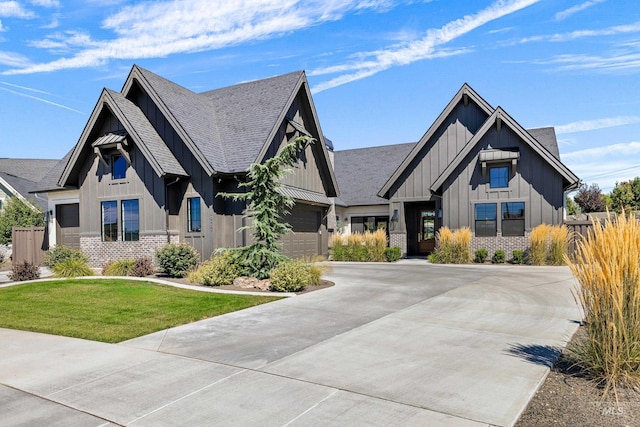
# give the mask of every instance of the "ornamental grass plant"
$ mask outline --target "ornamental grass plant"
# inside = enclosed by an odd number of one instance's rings
[[[612,389],[617,398],[616,386],[620,384],[635,387],[640,385],[640,224],[635,217],[627,218],[623,212],[614,223],[609,219],[603,223],[595,222],[587,238],[577,244],[577,249],[573,261],[566,255],[565,260],[580,284],[574,293],[584,313],[584,324],[588,338],[572,350],[586,370],[604,382],[604,396]]]
[[[564,225],[559,226],[554,226],[549,229],[549,239],[550,245],[548,261],[549,265],[565,265],[565,256],[568,252],[569,234],[569,229]]]
[[[387,246],[387,240],[386,231],[379,229],[374,232],[367,231],[364,233],[353,233],[346,236],[334,235],[330,241],[332,259],[335,261],[350,261],[373,262],[382,262],[386,261],[385,254],[385,250]]]
[[[533,265],[544,265],[546,264],[549,245],[549,235],[551,226],[547,224],[541,224],[532,229],[530,236],[529,262]]]
[[[472,259],[471,250],[471,245],[472,233],[469,227],[463,227],[454,231],[445,226],[437,232],[438,247],[430,257],[431,262],[437,263],[462,264],[470,263]]]

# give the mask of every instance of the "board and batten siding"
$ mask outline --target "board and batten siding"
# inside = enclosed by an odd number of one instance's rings
[[[454,229],[464,226],[470,226],[474,231],[474,204],[496,202],[498,218],[501,214],[501,202],[513,201],[525,202],[525,229],[529,231],[540,223],[555,224],[562,224],[563,192],[562,176],[536,152],[509,128],[503,126],[499,132],[494,125],[460,164],[443,185],[442,205],[443,209],[443,223]],[[481,168],[478,159],[480,151],[489,147],[496,149],[519,148],[520,156],[514,175],[510,170],[509,188],[490,189],[488,166],[486,176],[482,177]],[[506,163],[496,166],[510,166]]]
[[[391,189],[390,194],[391,201],[406,201],[429,200],[431,196],[430,187],[477,131],[487,118],[487,114],[471,101],[466,107],[461,101],[439,127],[430,139],[422,148],[419,154],[406,169],[401,177]]]

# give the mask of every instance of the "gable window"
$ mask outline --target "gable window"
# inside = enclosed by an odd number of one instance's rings
[[[188,222],[188,232],[201,232],[201,202],[200,198],[187,198]]]
[[[525,232],[525,202],[506,202],[502,204],[502,236],[524,236]]]
[[[136,198],[135,200],[123,200],[121,204],[122,214],[122,241],[138,241],[140,228],[139,225],[139,202]]]
[[[507,188],[509,184],[509,167],[505,166],[501,166],[499,167],[491,167],[489,171],[490,175],[490,188]]]
[[[124,179],[126,176],[126,171],[127,165],[125,157],[121,155],[113,155],[112,158],[112,179]]]
[[[497,230],[497,207],[495,203],[480,203],[475,205],[475,235],[481,237],[492,236],[496,236]]]
[[[117,241],[118,237],[117,222],[117,201],[107,201],[101,203],[102,225],[102,241]]]

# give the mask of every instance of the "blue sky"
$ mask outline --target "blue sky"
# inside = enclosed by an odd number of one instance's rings
[[[556,126],[563,161],[584,181],[597,184],[608,192],[616,182],[640,176],[640,7],[637,0],[403,0],[199,0],[163,1],[88,0],[78,1],[50,0],[0,1],[0,157],[60,158],[76,143],[104,86],[119,91],[133,63],[137,64],[197,92],[303,69],[307,72],[323,131],[334,143],[336,150],[417,141],[465,81],[492,105],[502,107],[525,128]]]

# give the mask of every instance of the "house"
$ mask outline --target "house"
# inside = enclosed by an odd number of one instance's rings
[[[335,165],[341,196],[336,201],[336,214],[348,232],[384,228],[388,230],[391,246],[399,246],[405,255],[424,255],[433,251],[436,245],[436,233],[442,225],[454,229],[467,226],[473,231],[472,250],[487,248],[490,254],[502,248],[509,256],[514,249],[526,249],[530,230],[541,223],[559,224],[563,222],[565,194],[579,186],[579,179],[560,160],[554,128],[525,129],[500,107],[492,107],[465,83],[417,143],[386,146],[334,152]]]
[[[200,93],[194,92],[134,64],[120,92],[104,88],[76,145],[38,186],[48,193],[48,210],[52,212],[49,226],[51,243],[78,247],[88,254],[93,266],[101,266],[109,260],[153,255],[155,249],[169,242],[186,242],[195,247],[205,260],[218,248],[243,246],[250,242],[250,232],[237,230],[247,224],[242,214],[246,204],[219,197],[219,193],[243,191],[237,186],[245,181],[250,165],[273,157],[284,144],[300,135],[310,135],[320,142],[324,139],[305,75],[302,71]],[[292,173],[284,177],[282,191],[293,197],[296,203],[288,220],[294,231],[283,238],[284,253],[295,257],[328,253],[328,219],[332,198],[339,195],[326,144],[317,142],[306,147]]]
[[[42,159],[32,159],[0,158],[0,208],[1,210],[10,197],[17,197],[35,209],[39,209],[45,212],[47,207],[47,203],[46,194],[29,193],[35,188],[37,184],[58,162],[58,160]]]

